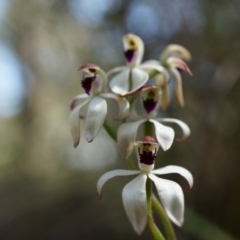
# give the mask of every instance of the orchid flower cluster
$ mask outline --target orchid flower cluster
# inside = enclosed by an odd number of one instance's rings
[[[76,69],[82,73],[81,85],[85,92],[73,98],[70,106],[71,110],[69,120],[71,132],[75,148],[80,143],[80,117],[84,118],[86,122],[85,127],[85,134],[87,142],[92,142],[97,136],[102,127],[106,127],[105,122],[107,111],[107,98],[115,99],[118,105],[118,115],[114,118],[123,122],[115,133],[117,137],[115,139],[120,153],[123,159],[131,161],[130,157],[135,147],[139,170],[130,169],[126,170],[120,169],[110,171],[102,175],[97,183],[97,192],[101,197],[103,185],[110,179],[117,176],[135,176],[125,187],[122,192],[123,206],[135,232],[140,235],[148,224],[155,239],[164,239],[161,233],[154,223],[152,215],[152,203],[155,203],[156,209],[163,208],[161,218],[165,218],[165,222],[170,223],[169,219],[178,226],[183,225],[184,213],[184,195],[181,187],[175,182],[157,177],[157,175],[163,175],[173,173],[179,174],[187,180],[190,189],[193,184],[193,178],[190,172],[182,167],[172,165],[157,169],[154,168],[159,146],[165,151],[171,147],[175,137],[174,129],[162,123],[173,123],[179,126],[183,133],[181,137],[175,139],[179,141],[186,139],[190,134],[190,130],[187,124],[180,120],[172,118],[158,118],[159,109],[165,110],[171,102],[170,80],[174,79],[176,98],[180,106],[184,107],[184,100],[182,86],[182,80],[180,72],[183,71],[191,75],[191,72],[185,62],[191,59],[191,55],[188,50],[181,46],[173,44],[166,47],[160,56],[160,60],[150,60],[142,63],[144,51],[144,43],[138,35],[128,34],[123,37],[123,46],[126,62],[126,66],[117,67],[105,73],[100,67],[94,64],[85,64]],[[144,126],[146,135],[141,140],[137,139],[140,124]],[[155,197],[151,187],[151,182],[155,185],[159,199]],[[87,106],[86,116],[83,116],[82,110],[83,106]],[[110,129],[109,125],[106,129],[113,138]],[[139,112],[139,102],[141,107]]]

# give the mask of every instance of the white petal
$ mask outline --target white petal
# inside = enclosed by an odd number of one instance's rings
[[[149,79],[148,73],[147,73],[139,68],[137,67],[133,68],[132,67],[131,75],[132,87],[130,92],[129,90],[129,94],[130,94],[136,91],[140,88],[145,84],[146,84]]]
[[[167,63],[168,65],[186,72],[190,75],[192,76],[192,74],[186,63],[181,59],[176,57],[170,57],[167,59]]]
[[[129,67],[125,67],[124,69],[114,76],[111,80],[109,85],[111,90],[115,93],[121,95],[123,95],[129,92],[129,85],[130,69]]]
[[[159,61],[155,60],[148,60],[142,63],[141,64],[140,66],[149,65],[159,65],[160,64]]]
[[[176,173],[179,174],[187,180],[189,184],[190,189],[192,188],[193,184],[193,177],[191,173],[186,169],[182,167],[178,166],[177,166],[172,165],[168,166],[158,169],[153,170],[152,173],[160,175],[168,174],[172,173]]]
[[[102,188],[105,183],[110,179],[117,176],[126,176],[139,174],[142,171],[136,170],[113,170],[111,171],[110,171],[102,175],[99,179],[97,183],[97,190],[99,197],[100,198],[102,194]]]
[[[180,186],[176,183],[172,181],[159,178],[154,175],[154,174],[150,173],[148,176],[155,184],[158,194],[164,209],[166,213],[172,222],[173,222],[180,227],[183,223],[184,219],[184,197],[183,192]]]
[[[189,51],[185,48],[179,45],[175,44],[170,44],[164,49],[160,57],[161,62],[167,61],[166,60],[167,58],[171,56],[176,56],[188,61],[191,60],[191,55]]]
[[[136,138],[138,128],[140,124],[146,121],[147,120],[142,120],[138,121],[129,123],[125,123],[119,126],[117,133],[117,144],[120,152],[123,158],[126,159],[129,157],[133,150],[134,146],[134,142]]]
[[[119,110],[118,115],[113,119],[122,119],[126,117],[127,117],[127,116],[129,112],[130,105],[126,98],[122,97],[112,93],[104,93],[100,95],[102,96],[102,97],[115,99],[116,100],[118,104],[118,108]]]
[[[130,119],[135,121],[138,120],[142,119],[143,117],[138,114],[136,105],[139,99],[137,96],[133,101],[130,106],[129,117]]]
[[[164,122],[176,123],[181,129],[183,133],[182,137],[180,138],[176,138],[177,141],[182,141],[186,139],[190,134],[191,130],[190,132],[190,129],[187,124],[180,120],[172,118],[159,118],[155,120],[159,121]]]
[[[108,78],[111,77],[112,74],[115,74],[125,69],[127,67],[125,66],[120,66],[115,68],[114,68],[107,72],[107,76]]]
[[[87,100],[80,104],[72,110],[69,117],[69,121],[70,129],[73,139],[74,143],[74,147],[77,147],[79,143],[80,139],[80,124],[79,113],[82,107],[88,103],[90,99]]]
[[[105,120],[107,112],[107,106],[106,101],[102,98],[98,97],[94,97],[90,102],[88,108],[86,119],[86,123],[85,130],[86,140],[89,142],[93,141],[96,136],[100,130]]]
[[[175,78],[176,83],[175,86],[175,90],[177,99],[180,106],[183,107],[184,105],[183,89],[182,88],[182,78],[180,74],[177,69],[176,70],[173,66],[171,69],[171,71],[173,74]]]
[[[147,221],[147,209],[146,188],[146,181],[147,177],[146,174],[141,174],[138,176],[126,185],[123,190],[122,195],[123,204],[127,215],[136,233],[139,235],[142,233],[146,225]]]
[[[73,110],[76,106],[78,102],[79,101],[83,100],[87,98],[90,98],[88,97],[90,96],[85,93],[78,95],[73,98],[70,105],[70,109]]]
[[[156,137],[160,145],[164,151],[168,150],[171,146],[173,142],[174,136],[175,134],[173,129],[169,127],[165,126],[162,124],[152,119],[148,120],[153,123],[155,127],[155,131]]]

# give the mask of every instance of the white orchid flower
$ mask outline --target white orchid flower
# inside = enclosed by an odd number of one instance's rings
[[[139,115],[136,110],[136,105],[137,99],[132,103],[129,116],[133,120],[137,120],[137,121],[125,123],[121,125],[118,129],[117,134],[117,144],[120,152],[123,158],[126,159],[130,156],[134,148],[134,144],[137,134],[139,126],[145,122],[150,122],[154,125],[155,131],[155,135],[158,142],[164,151],[168,150],[171,146],[173,142],[175,134],[174,130],[170,127],[164,125],[160,122],[174,123],[178,125],[181,129],[183,133],[182,137],[175,140],[182,141],[187,138],[190,134],[190,130],[187,124],[180,120],[172,118],[157,118],[155,117],[157,113],[159,105],[159,99],[161,95],[161,89],[152,85],[142,88],[141,92],[142,100],[142,104],[144,116]]]
[[[127,66],[123,66],[117,67],[109,71],[107,74],[110,80],[111,80],[109,85],[111,90],[115,93],[122,96],[126,96],[132,94],[142,87],[142,86],[146,84],[149,79],[148,72],[155,70],[159,72],[165,71],[161,66],[152,63],[151,61],[141,64],[144,52],[144,44],[142,40],[139,36],[132,34],[128,34],[123,37],[123,42],[124,52],[126,60]]]
[[[111,98],[116,100],[119,108],[119,112],[115,119],[121,119],[125,118],[128,114],[129,110],[129,104],[127,100],[122,97],[112,93],[108,93],[104,92],[107,83],[107,79],[106,75],[102,69],[97,66],[93,64],[86,64],[76,69],[83,72],[83,78],[81,82],[82,86],[86,93],[78,95],[72,100],[71,105],[71,112],[69,118],[70,128],[74,143],[74,147],[78,146],[80,139],[80,112],[83,107],[88,103],[88,108],[86,116],[85,136],[88,142],[92,142],[99,132],[105,120],[107,112],[107,104],[105,98]]]
[[[139,170],[113,170],[106,173],[101,176],[97,183],[97,192],[101,198],[103,185],[110,179],[117,176],[123,176],[138,175],[123,188],[122,195],[122,200],[127,215],[136,233],[140,235],[146,226],[148,213],[147,207],[146,188],[146,182],[147,178],[150,178],[156,187],[161,203],[167,215],[173,223],[179,226],[183,225],[184,217],[184,196],[181,187],[175,182],[157,177],[156,175],[163,175],[173,173],[181,174],[188,182],[190,187],[189,189],[193,187],[193,179],[192,175],[189,171],[182,167],[172,165],[154,170],[154,165],[159,144],[151,137],[147,136],[135,144],[138,160]]]

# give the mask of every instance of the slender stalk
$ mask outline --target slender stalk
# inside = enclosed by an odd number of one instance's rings
[[[153,124],[151,122],[147,121],[144,123],[144,135],[147,136],[152,136],[153,128]]]
[[[155,240],[165,240],[165,239],[160,231],[156,225],[153,219],[152,210],[152,183],[150,179],[148,177],[146,184],[147,203],[148,213],[148,225],[151,232]]]
[[[116,142],[117,142],[117,137],[116,132],[111,128],[112,127],[108,125],[106,121],[105,121],[103,125],[105,129],[111,138]]]
[[[156,197],[157,196],[152,195],[152,202],[153,206],[157,212],[161,220],[166,232],[167,238],[169,240],[176,240],[176,239],[172,225],[164,210]]]
[[[130,170],[134,170],[136,168],[134,166],[131,158],[128,158],[127,161],[127,165]]]
[[[151,232],[155,240],[165,240],[165,239],[154,222],[152,216],[148,216],[148,225]]]

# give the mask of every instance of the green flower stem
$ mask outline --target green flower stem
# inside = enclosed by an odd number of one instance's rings
[[[136,168],[134,166],[131,158],[129,158],[128,157],[127,162],[128,169],[133,170]]]
[[[150,179],[148,178],[146,182],[146,189],[147,199],[148,217],[148,225],[151,232],[155,240],[165,240],[165,239],[160,231],[154,222],[152,212],[152,183]]]
[[[148,225],[151,232],[155,240],[165,240],[165,239],[154,222],[152,216],[148,215]]]
[[[172,225],[170,221],[162,207],[157,198],[153,194],[152,198],[152,202],[153,206],[157,212],[161,220],[166,232],[167,238],[169,240],[174,240],[176,239]]]
[[[153,128],[153,126],[151,122],[147,121],[146,121],[144,125],[144,135],[147,136],[152,136]]]
[[[116,142],[117,142],[117,136],[115,131],[108,125],[106,121],[105,121],[103,125],[105,129],[111,138]]]

